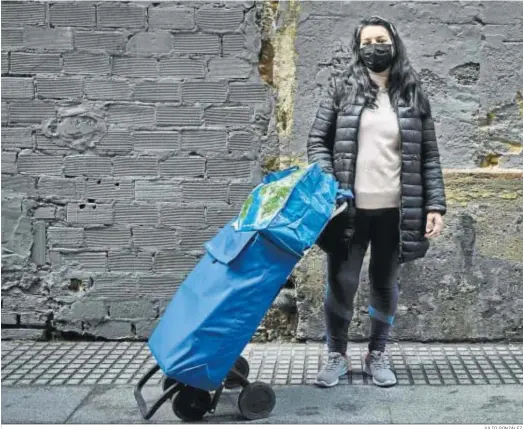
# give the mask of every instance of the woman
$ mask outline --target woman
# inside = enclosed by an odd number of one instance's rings
[[[328,361],[317,376],[315,384],[325,387],[334,386],[350,369],[347,355],[348,329],[353,313],[353,304],[364,256],[370,242],[371,252],[369,271],[371,286],[371,302],[368,310],[371,320],[371,335],[364,369],[378,386],[391,386],[397,383],[384,352],[396,312],[399,290],[397,279],[399,264],[425,256],[429,246],[427,239],[438,237],[443,227],[442,215],[446,212],[445,192],[430,105],[421,88],[420,81],[407,59],[405,47],[392,24],[379,17],[364,19],[355,31],[352,46],[352,64],[338,77],[331,80],[329,97],[321,103],[308,138],[307,149],[309,162],[318,162],[325,172],[334,174],[341,187],[354,193],[354,206],[333,221],[324,232],[319,244],[328,254],[328,286],[325,301],[328,354]]]

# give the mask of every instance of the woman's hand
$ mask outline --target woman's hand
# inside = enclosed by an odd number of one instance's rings
[[[443,229],[443,220],[441,214],[438,212],[429,212],[427,215],[426,231],[425,236],[427,238],[433,238],[438,237],[441,233]]]

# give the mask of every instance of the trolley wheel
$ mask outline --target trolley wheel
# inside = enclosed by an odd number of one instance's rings
[[[238,406],[242,416],[249,420],[256,420],[268,417],[274,408],[276,403],[276,397],[274,392],[270,385],[262,382],[253,382],[246,386],[239,395]]]
[[[162,389],[164,392],[170,388],[172,386],[177,383],[177,381],[173,379],[166,376],[163,376],[161,381]]]
[[[234,369],[239,373],[246,379],[248,378],[250,367],[249,369],[249,364],[247,360],[241,355],[236,361],[234,365]],[[241,386],[242,382],[236,374],[229,372],[225,380],[224,385],[225,389],[233,389]]]
[[[212,408],[212,402],[210,393],[206,391],[188,386],[184,386],[172,402],[172,408],[175,415],[185,422],[192,422],[202,420],[203,416]]]

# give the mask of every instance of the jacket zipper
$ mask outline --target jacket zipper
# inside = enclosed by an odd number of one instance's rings
[[[400,122],[399,107],[395,107],[396,112],[399,131],[399,142],[400,164],[400,198],[399,205],[400,203],[399,218],[398,228],[399,230],[399,253],[398,257],[401,264],[403,250],[402,252],[403,245],[402,247],[402,227],[401,229],[403,218],[403,156],[404,158],[403,151],[403,146],[401,126]]]

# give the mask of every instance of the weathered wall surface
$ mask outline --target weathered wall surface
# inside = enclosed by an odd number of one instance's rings
[[[348,46],[353,28],[361,17],[376,13],[395,22],[432,101],[447,185],[449,209],[445,234],[435,241],[426,259],[405,265],[401,276],[402,295],[394,338],[418,340],[523,339],[523,217],[523,130],[523,2],[296,2],[135,2],[61,3],[2,2],[2,337],[40,337],[44,331],[116,338],[145,338],[175,289],[197,260],[203,243],[234,214],[262,171],[303,162],[307,134],[330,73],[350,61]],[[299,267],[255,336],[260,341],[282,338],[321,339],[323,335],[324,256],[313,251]],[[364,271],[350,337],[360,340],[368,335],[367,299],[369,282]]]
[[[292,98],[293,124],[287,149],[289,157],[304,159],[306,139],[317,107],[331,73],[347,64],[350,59],[349,46],[353,30],[362,17],[377,14],[395,23],[406,44],[411,62],[420,75],[431,98],[446,181],[449,204],[446,232],[434,242],[426,259],[404,265],[401,276],[402,295],[394,334],[394,338],[416,340],[523,339],[523,320],[520,309],[523,302],[523,172],[523,2],[352,2],[301,2],[295,41],[296,88]],[[324,335],[322,302],[324,286],[323,256],[318,254],[303,262],[304,268],[296,274],[298,319],[297,338],[321,339]],[[362,339],[368,335],[368,275],[363,271],[361,288],[356,300],[357,309],[351,331],[351,338]]]
[[[205,242],[234,215],[253,185],[260,181],[259,151],[267,137],[272,108],[269,87],[259,77],[258,60],[261,41],[255,2],[160,2],[2,2],[2,317],[3,337],[41,337],[43,329],[110,338],[145,338],[184,276],[192,269]]]

